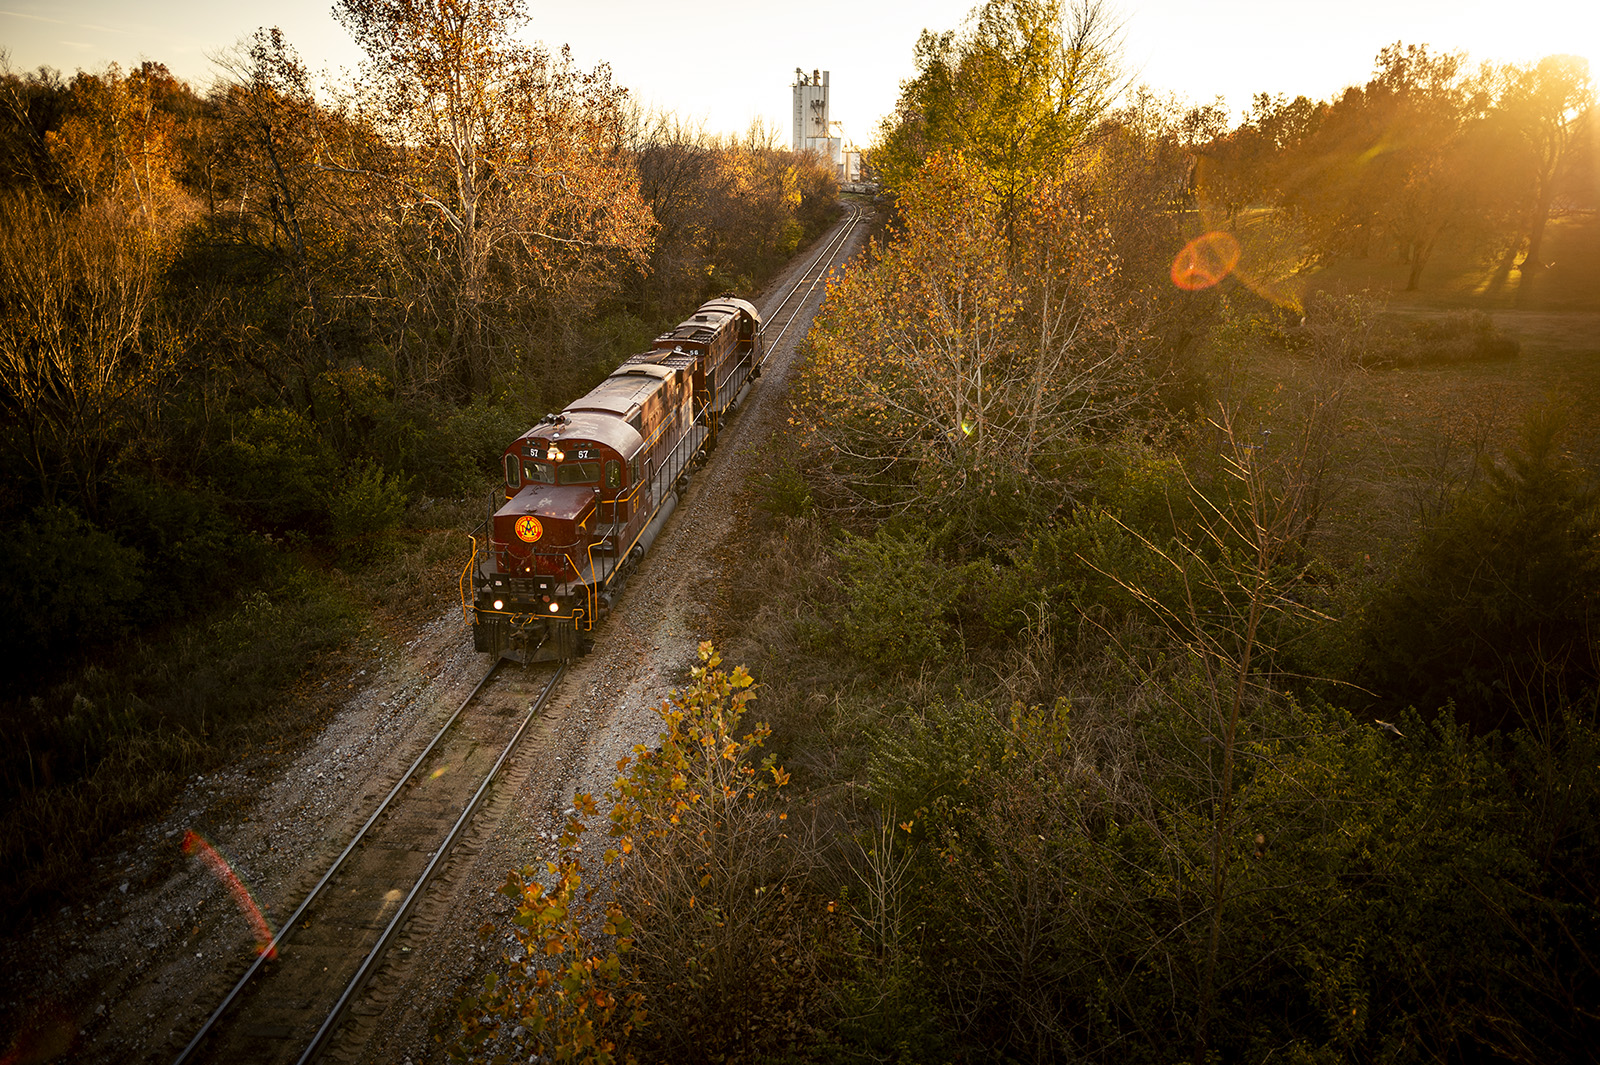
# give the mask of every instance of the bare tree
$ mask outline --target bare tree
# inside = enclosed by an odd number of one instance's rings
[[[390,215],[425,250],[412,261],[434,257],[449,271],[441,309],[459,390],[467,396],[486,387],[493,369],[486,316],[498,301],[536,296],[582,300],[617,260],[644,263],[654,223],[639,195],[636,174],[625,154],[624,91],[612,85],[608,68],[579,72],[564,49],[559,56],[518,43],[514,35],[527,19],[521,0],[341,0],[335,12],[369,56],[362,88],[364,114],[386,137],[393,153],[384,159],[342,159],[329,166],[360,180],[387,202]]]
[[[17,427],[20,458],[35,479],[44,502],[55,503],[67,487],[92,511],[106,470],[140,403],[151,395],[163,363],[145,333],[159,264],[142,238],[140,224],[106,201],[66,215],[32,196],[13,194],[0,209],[0,412]]]

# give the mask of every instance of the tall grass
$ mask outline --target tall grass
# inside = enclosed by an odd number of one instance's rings
[[[33,907],[71,889],[93,851],[118,831],[162,809],[192,773],[215,766],[301,725],[304,712],[288,696],[307,664],[357,631],[360,611],[348,588],[311,570],[290,570],[276,581],[248,593],[215,612],[104,654],[95,663],[33,696],[0,706],[6,734],[14,739],[0,755],[0,908],[9,923],[20,919]]]

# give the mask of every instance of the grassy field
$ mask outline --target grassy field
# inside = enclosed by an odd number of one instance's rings
[[[1525,276],[1514,270],[1499,289],[1494,284],[1495,262],[1490,256],[1443,242],[1423,272],[1417,292],[1404,292],[1409,266],[1393,258],[1344,259],[1332,264],[1309,279],[1312,286],[1342,285],[1387,293],[1396,312],[1439,310],[1467,307],[1495,312],[1513,310],[1567,312],[1600,312],[1600,213],[1590,211],[1551,219],[1545,234],[1542,256],[1548,267],[1524,293]]]
[[[1552,402],[1565,408],[1569,418],[1568,449],[1576,463],[1600,472],[1600,219],[1592,215],[1553,221],[1545,243],[1553,266],[1539,282],[1539,292],[1518,306],[1517,273],[1499,293],[1487,291],[1493,265],[1457,252],[1441,252],[1415,292],[1403,292],[1407,268],[1402,262],[1343,261],[1308,278],[1307,290],[1366,289],[1387,299],[1387,313],[1401,325],[1454,310],[1484,310],[1492,315],[1497,330],[1521,342],[1521,354],[1513,359],[1363,371],[1347,382],[1331,480],[1333,490],[1319,534],[1324,553],[1341,565],[1381,555],[1406,542],[1419,520],[1436,511],[1456,488],[1474,477],[1479,457],[1501,455],[1530,407]],[[1259,356],[1254,370],[1262,382],[1309,388],[1311,375],[1294,355],[1267,352]]]

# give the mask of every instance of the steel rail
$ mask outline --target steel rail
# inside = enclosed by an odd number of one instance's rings
[[[462,830],[470,820],[529,725],[543,707],[567,668],[563,663],[555,671],[545,688],[529,707],[523,719],[483,781],[443,841],[324,1021],[310,1044],[298,1060],[298,1065],[308,1065],[319,1056],[353,1000],[386,952],[391,940],[408,917],[412,907],[432,879],[441,863],[453,848]]]
[[[289,939],[299,920],[365,837],[368,832],[467,707],[494,675],[501,662],[497,660],[441,727],[327,870],[252,963],[174,1061],[173,1065],[184,1065],[249,982],[278,948]]]
[[[826,276],[836,264],[832,261],[860,220],[861,213],[859,208],[852,205],[850,218],[827,244],[819,255],[809,264],[799,280],[791,287],[772,314],[775,319],[804,286],[805,291],[798,304],[785,321],[777,336],[767,340],[763,329],[763,341],[764,351],[761,366],[765,364],[772,350],[787,332],[805,305],[805,299]],[[816,268],[827,261],[827,268],[820,270]],[[815,278],[811,276],[813,271],[817,271]]]

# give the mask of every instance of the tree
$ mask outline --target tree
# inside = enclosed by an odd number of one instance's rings
[[[1141,392],[1139,347],[1115,308],[1117,267],[1103,230],[1075,206],[1080,190],[1058,182],[1033,190],[1013,223],[1015,252],[1008,253],[1001,210],[988,198],[984,171],[959,157],[934,156],[901,194],[903,228],[871,265],[852,271],[832,289],[805,378],[813,431],[834,456],[839,487],[856,503],[899,510],[914,503],[975,524],[973,538],[983,540],[1003,531],[998,512],[1016,504],[1022,492],[1054,498],[1061,486],[1037,475],[1078,445],[1081,436],[1126,410]]]
[[[56,503],[65,490],[93,516],[100,490],[162,374],[163,356],[147,332],[159,265],[134,218],[107,201],[73,212],[63,212],[34,196],[12,193],[0,210],[0,414],[17,432],[11,438],[34,484],[30,493],[46,503]]]
[[[790,776],[771,756],[759,757],[770,729],[742,723],[756,684],[742,666],[726,672],[713,646],[702,642],[690,684],[655,708],[665,726],[653,748],[640,744],[621,762],[611,791],[605,883],[600,862],[585,857],[579,840],[588,827],[575,812],[565,824],[558,861],[512,873],[502,891],[516,901],[520,957],[507,961],[505,976],[489,973],[484,991],[457,1006],[466,1050],[477,1050],[504,1028],[523,1051],[595,1065],[632,1060],[641,1040],[647,997],[654,1013],[642,1035],[653,1044],[652,1060],[687,1060],[703,1055],[748,1060],[768,1056],[791,1042],[792,1030],[775,1015],[812,1008],[821,988],[785,964],[804,949],[791,926],[795,901],[787,882],[797,879],[783,827],[788,815],[777,795]],[[591,795],[579,794],[572,803],[578,813],[594,816],[599,808]]]
[[[1327,105],[1314,104],[1304,95],[1289,101],[1285,96],[1256,93],[1241,125],[1212,139],[1199,157],[1196,184],[1202,203],[1236,227],[1240,210],[1252,204],[1282,204],[1290,176],[1288,170],[1323,117]]]
[[[640,197],[635,172],[624,155],[623,90],[613,87],[606,67],[587,73],[576,70],[566,50],[557,57],[514,40],[526,17],[521,0],[341,0],[335,13],[368,55],[364,86],[365,114],[388,139],[381,158],[339,160],[336,169],[364,182],[385,200],[403,246],[395,248],[396,263],[433,291],[431,314],[443,329],[441,361],[462,397],[482,391],[516,345],[498,344],[491,317],[529,299],[541,305],[552,343],[557,317],[569,319],[609,284],[609,270],[619,261],[644,263],[654,222]],[[444,276],[428,275],[433,260],[443,262]]]
[[[1377,596],[1368,616],[1364,683],[1390,712],[1410,705],[1430,716],[1450,702],[1463,721],[1481,731],[1525,724],[1543,728],[1569,706],[1591,705],[1600,677],[1593,633],[1600,622],[1600,491],[1565,455],[1560,444],[1566,421],[1560,410],[1545,407],[1529,415],[1516,446],[1499,462],[1483,462],[1484,478],[1423,534],[1412,562]]]
[[[298,296],[292,309],[277,310],[284,323],[273,331],[284,338],[279,350],[298,368],[298,400],[305,411],[315,416],[315,385],[333,361],[324,275],[329,265],[320,251],[327,241],[326,208],[320,204],[328,176],[317,163],[326,145],[320,125],[323,117],[302,61],[277,28],[258,30],[241,51],[223,61],[233,80],[218,87],[211,96],[216,121],[212,135],[214,167],[224,175],[234,216],[252,220],[248,238],[290,281]],[[217,216],[216,187],[212,183],[212,214]]]
[[[1545,228],[1551,214],[1559,181],[1571,162],[1573,144],[1581,115],[1594,103],[1586,58],[1557,54],[1515,70],[1514,79],[1497,109],[1508,119],[1526,169],[1522,230],[1527,242],[1521,267],[1525,287],[1544,267],[1542,245]]]
[[[0,48],[0,185],[10,188],[43,190],[53,197],[61,194],[61,177],[47,147],[46,134],[60,122],[71,96],[56,70],[43,67],[33,74],[20,75],[10,71],[8,54]]]
[[[884,121],[871,161],[890,190],[904,188],[917,168],[933,154],[962,154],[987,177],[987,193],[1005,219],[1013,218],[1035,181],[1051,174],[1111,105],[1124,86],[1115,58],[1120,29],[1107,6],[1099,0],[991,0],[975,11],[965,34],[923,32],[916,49],[917,77],[904,83],[894,116]]]
[[[702,126],[687,123],[671,113],[635,111],[629,123],[629,153],[634,157],[642,196],[658,225],[645,275],[639,285],[647,312],[660,313],[680,301],[684,289],[698,289],[706,274],[701,248],[706,237],[707,207],[717,170],[718,147]]]
[[[178,173],[181,169],[180,112],[192,111],[195,101],[188,87],[171,76],[164,65],[148,61],[125,76],[114,63],[99,75],[79,73],[70,84],[72,102],[58,127],[46,133],[46,145],[75,201],[83,206],[106,199],[140,221],[146,240],[156,245],[170,241],[193,212],[192,198],[179,186]]]

